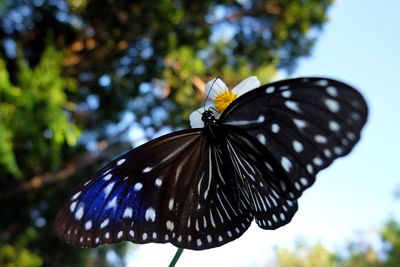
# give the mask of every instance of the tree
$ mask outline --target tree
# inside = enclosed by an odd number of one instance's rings
[[[390,220],[389,220],[381,231],[381,237],[384,243],[385,247],[385,254],[386,260],[384,266],[387,267],[391,267],[400,266],[400,224],[397,220],[392,219]]]
[[[218,74],[234,84],[246,76],[256,74],[264,82],[270,80],[278,69],[290,71],[296,66],[297,59],[310,53],[317,32],[327,20],[327,10],[333,0],[208,1],[104,1],[81,1],[59,0],[45,1],[1,0],[0,5],[0,163],[0,207],[2,211],[0,223],[0,264],[12,266],[21,255],[28,255],[30,262],[18,263],[19,266],[90,266],[96,250],[85,250],[64,244],[51,234],[51,224],[57,210],[72,188],[105,163],[127,148],[130,134],[139,134],[142,141],[187,124],[187,117],[203,100],[201,90],[205,81]],[[100,250],[115,249],[121,255],[123,246],[107,246]]]
[[[294,249],[280,248],[276,248],[275,260],[272,266],[281,267],[311,267],[315,266],[326,267],[391,267],[400,266],[400,225],[398,221],[391,219],[380,229],[379,234],[381,241],[381,246],[384,250],[380,250],[368,242],[358,240],[354,240],[348,243],[345,248],[339,250],[339,252],[335,251],[330,251],[321,244],[309,245],[303,242],[297,243]]]
[[[316,266],[323,267],[334,267],[336,263],[336,255],[332,252],[325,248],[322,244],[318,244],[310,246],[303,242],[298,242],[293,250],[289,249],[281,248],[277,248],[276,251],[275,262],[272,266],[281,267],[312,267]]]

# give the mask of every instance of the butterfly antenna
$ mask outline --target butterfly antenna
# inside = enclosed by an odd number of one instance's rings
[[[211,106],[209,109],[210,111],[210,109],[216,112],[220,112],[218,110]]]
[[[203,108],[205,112],[205,108],[206,102],[210,93],[212,88],[213,88],[214,83],[219,79],[220,79],[220,76],[217,76],[214,80],[212,84],[211,83],[211,87],[209,91],[206,96],[206,99],[205,97]]]

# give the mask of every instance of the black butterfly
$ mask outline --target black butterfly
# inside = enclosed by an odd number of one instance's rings
[[[312,185],[318,172],[332,163],[334,159],[348,154],[359,139],[361,130],[367,119],[367,106],[362,96],[350,86],[334,80],[323,78],[298,78],[267,84],[251,91],[234,100],[217,120],[212,110],[204,110],[201,117],[206,127],[179,131],[160,137],[126,153],[109,164],[77,189],[65,204],[55,220],[55,232],[61,239],[80,246],[91,247],[128,240],[138,243],[164,243],[169,242],[178,247],[199,250],[220,246],[237,238],[245,232],[253,220],[263,229],[275,229],[290,222],[297,209],[297,200],[305,189]]]

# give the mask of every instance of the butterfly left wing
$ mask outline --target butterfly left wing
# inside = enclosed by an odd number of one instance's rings
[[[207,139],[201,129],[192,129],[173,133],[156,139],[133,150],[113,161],[90,180],[78,188],[61,209],[54,223],[55,232],[60,238],[77,245],[91,247],[106,243],[113,243],[128,240],[138,243],[146,243],[150,242],[163,243],[170,242],[179,247],[199,250],[222,245],[239,237],[249,226],[253,218],[249,206],[238,207],[230,191],[231,183],[225,177],[229,169],[222,167],[222,155]]]
[[[234,101],[223,113],[220,118],[221,124],[229,131],[231,136],[242,139],[241,144],[249,143],[263,151],[264,156],[259,156],[257,160],[265,162],[265,166],[260,166],[259,178],[275,191],[275,193],[268,192],[255,188],[261,195],[265,194],[269,197],[276,195],[283,200],[296,200],[304,190],[313,184],[317,172],[331,164],[334,159],[349,153],[359,139],[361,130],[366,121],[368,112],[366,102],[355,89],[343,83],[334,80],[322,78],[298,78],[265,85],[247,93]],[[261,223],[271,219],[271,214],[264,213],[253,204],[259,226],[267,229],[276,228],[277,224],[269,225]],[[254,149],[247,145],[244,149],[248,155],[254,154]],[[240,146],[237,141],[236,147]]]

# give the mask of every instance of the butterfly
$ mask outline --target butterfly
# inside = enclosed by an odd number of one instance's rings
[[[360,138],[360,133],[367,119],[368,111],[367,105],[361,94],[347,84],[327,78],[299,78],[280,81],[260,86],[253,76],[244,82],[258,88],[251,90],[225,90],[223,83],[214,80],[216,90],[209,95],[215,100],[215,106],[201,108],[191,115],[193,128],[174,132],[157,138],[130,151],[111,162],[73,192],[57,215],[54,225],[55,232],[62,240],[84,247],[93,247],[103,244],[120,242],[126,240],[141,244],[150,242],[161,243],[169,242],[178,247],[196,250],[202,250],[220,246],[240,237],[249,227],[254,218],[259,228],[273,230],[290,222],[298,208],[297,200],[307,188],[313,184],[317,173],[331,164],[333,160],[349,153]]]

